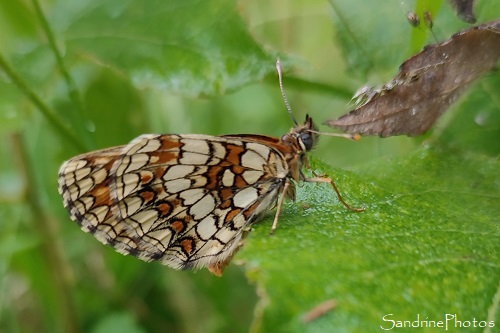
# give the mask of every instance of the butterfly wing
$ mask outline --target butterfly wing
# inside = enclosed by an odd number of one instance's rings
[[[287,162],[281,153],[267,143],[276,139],[259,136],[231,137],[219,137],[200,135],[142,135],[127,145],[78,156],[64,163],[59,172],[59,190],[72,219],[78,221],[84,231],[92,233],[101,242],[112,245],[118,252],[134,255],[145,261],[157,260],[176,269],[211,267],[223,267],[239,247],[247,226],[254,222],[274,204],[283,187],[283,183],[288,174]]]

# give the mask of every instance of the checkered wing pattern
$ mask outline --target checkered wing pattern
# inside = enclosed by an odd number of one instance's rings
[[[78,222],[83,230],[92,234],[104,244],[109,244],[122,254],[130,254],[146,261],[157,260],[175,269],[183,269],[208,267],[214,274],[220,274],[238,248],[249,226],[272,207],[283,190],[284,183],[289,174],[289,166],[283,152],[276,148],[278,139],[261,136],[225,136],[220,137],[201,135],[142,135],[127,145],[98,151],[74,157],[62,165],[59,174],[59,190],[72,219]]]

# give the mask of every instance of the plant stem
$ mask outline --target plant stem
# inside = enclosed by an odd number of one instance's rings
[[[41,25],[48,39],[49,45],[53,52],[57,62],[59,69],[65,80],[69,90],[69,94],[72,101],[78,108],[80,112],[83,112],[83,107],[79,93],[75,83],[67,70],[66,70],[61,53],[57,47],[54,34],[43,12],[38,0],[32,0],[35,10],[35,12],[41,23]]]
[[[0,52],[0,67],[10,79],[32,102],[41,112],[46,118],[60,133],[63,136],[79,149],[82,151],[88,150],[85,145],[68,127],[63,124],[52,109],[48,107],[34,91],[25,83],[21,77],[17,75]]]
[[[79,332],[77,317],[73,301],[71,295],[71,290],[69,268],[63,258],[62,252],[58,241],[57,232],[52,220],[44,211],[40,199],[40,192],[37,187],[35,176],[31,165],[26,147],[22,137],[19,133],[14,133],[12,138],[19,167],[19,171],[24,180],[26,197],[29,206],[32,213],[34,224],[41,236],[41,243],[43,254],[47,262],[51,276],[51,282],[57,298],[59,306],[57,310],[60,314],[60,318],[64,332],[75,333]]]

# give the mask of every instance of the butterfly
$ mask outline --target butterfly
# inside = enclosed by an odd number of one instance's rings
[[[215,136],[196,134],[150,134],[140,136],[126,145],[100,150],[77,156],[63,163],[59,171],[59,191],[72,220],[76,221],[83,231],[90,233],[102,243],[110,245],[122,254],[135,256],[145,261],[158,261],[175,269],[191,269],[206,268],[219,277],[240,247],[251,226],[260,219],[276,205],[277,209],[271,233],[276,229],[285,197],[294,199],[296,182],[302,181],[331,183],[343,204],[352,209],[342,198],[335,184],[330,178],[317,176],[308,179],[301,170],[303,166],[308,166],[306,153],[314,147],[318,138],[318,132],[311,117],[307,116],[303,125],[296,124],[291,131],[280,138],[253,134]]]

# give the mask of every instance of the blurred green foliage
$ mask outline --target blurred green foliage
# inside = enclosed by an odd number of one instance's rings
[[[287,205],[275,237],[269,237],[269,218],[257,225],[235,262],[246,262],[246,266],[231,265],[221,279],[206,272],[181,272],[121,255],[80,231],[64,209],[57,191],[57,170],[64,160],[84,151],[124,144],[142,133],[254,133],[282,136],[292,125],[281,98],[274,69],[275,58],[280,55],[285,66],[285,84],[290,102],[300,120],[307,112],[319,123],[347,112],[350,97],[362,84],[381,85],[395,74],[400,63],[433,38],[426,28],[413,29],[406,21],[406,12],[414,8],[433,10],[435,33],[441,40],[466,27],[443,1],[250,1],[154,1],[122,0],[20,1],[0,1],[0,135],[0,220],[0,332],[248,332],[379,332],[383,314],[397,312],[401,319],[413,319],[417,313],[438,320],[447,312],[457,312],[466,319],[495,320],[499,324],[499,257],[500,175],[498,162],[500,131],[499,79],[497,72],[481,80],[425,138],[367,138],[358,143],[323,137],[314,154],[314,167],[335,177],[348,202],[368,207],[361,215],[346,211],[326,185],[310,184],[299,187],[298,203]],[[339,307],[311,324],[302,324],[301,317],[319,303],[334,297]],[[481,23],[498,17],[500,4],[478,2],[477,15]]]

